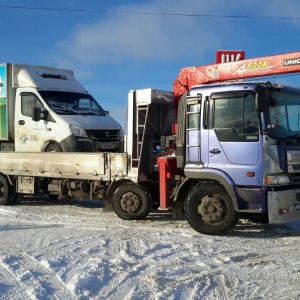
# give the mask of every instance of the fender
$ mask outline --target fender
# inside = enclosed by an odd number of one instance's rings
[[[187,194],[187,193],[193,186],[201,181],[210,181],[217,182],[223,186],[226,190],[230,196],[234,204],[235,209],[238,210],[238,201],[236,193],[234,189],[235,183],[228,174],[222,171],[215,169],[199,169],[185,168],[184,171],[186,178],[179,186],[175,196],[174,201],[184,201],[185,197],[182,198],[182,196]]]
[[[121,179],[117,181],[112,181],[107,189],[106,194],[107,196],[112,197],[115,192],[123,183],[128,182],[132,182],[131,180],[127,179]]]
[[[61,145],[55,140],[48,140],[45,142],[44,143],[42,147],[40,152],[45,152],[46,149],[49,144],[54,143],[61,147]]]

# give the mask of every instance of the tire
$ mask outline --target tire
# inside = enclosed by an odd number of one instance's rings
[[[15,203],[17,199],[17,195],[14,189],[9,183],[7,179],[2,175],[0,175],[0,205],[13,204]]]
[[[62,150],[60,146],[58,144],[54,143],[51,143],[46,147],[45,152],[62,152]]]
[[[151,207],[151,199],[148,195],[146,191],[140,186],[134,183],[130,182],[126,182],[119,187],[115,192],[112,198],[112,205],[115,212],[121,219],[126,220],[140,220],[145,218],[149,214]]]
[[[200,233],[210,235],[224,235],[234,228],[239,219],[239,214],[235,209],[231,198],[225,189],[225,188],[217,184],[197,184],[189,193],[185,202],[185,212],[187,220],[191,227]]]

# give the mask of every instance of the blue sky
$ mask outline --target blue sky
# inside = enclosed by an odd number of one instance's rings
[[[215,61],[215,51],[220,50],[245,50],[247,58],[269,55],[300,50],[300,1],[296,0],[208,0],[194,0],[112,1],[90,0],[83,1],[75,0],[62,1],[58,0],[20,0],[0,1],[1,27],[2,35],[0,51],[1,62],[27,63],[74,69],[75,75],[104,108],[123,125],[125,121],[128,91],[132,89],[151,88],[172,90],[172,84],[182,67],[208,64]],[[298,75],[279,78],[282,82],[300,86]],[[202,16],[175,16],[166,14],[190,14]]]

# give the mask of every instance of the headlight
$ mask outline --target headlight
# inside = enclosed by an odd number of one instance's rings
[[[75,125],[70,125],[70,128],[72,135],[77,136],[84,137],[88,137],[85,131],[82,127]]]
[[[267,185],[279,185],[288,184],[290,183],[290,179],[288,175],[267,175],[265,179]]]

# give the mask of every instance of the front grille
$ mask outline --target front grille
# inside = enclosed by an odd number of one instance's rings
[[[300,171],[300,151],[287,151],[287,161],[288,173],[299,173]]]
[[[300,182],[300,175],[299,173],[296,173],[288,175],[290,176],[291,184],[299,184]]]
[[[120,133],[119,130],[86,130],[87,136],[93,140],[97,139],[95,140],[98,142],[118,142],[120,137]]]

